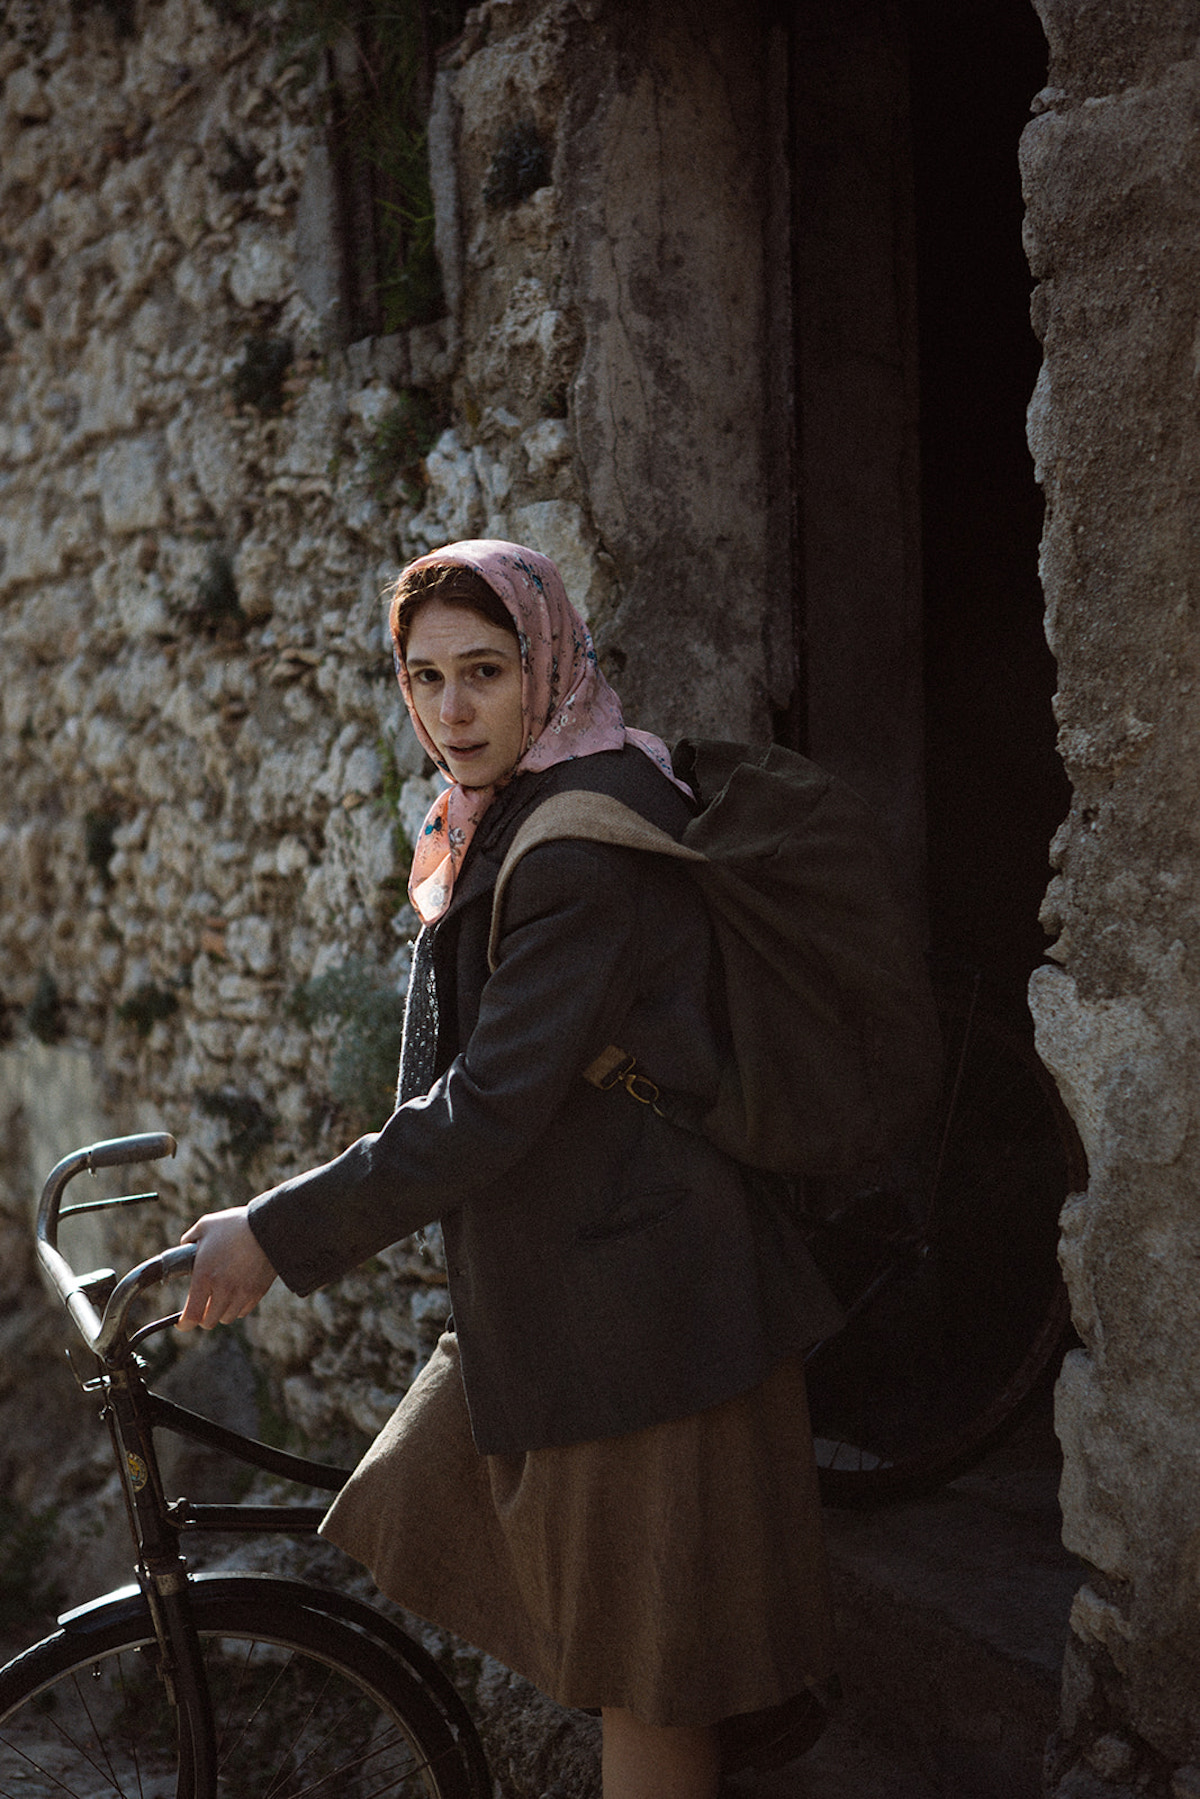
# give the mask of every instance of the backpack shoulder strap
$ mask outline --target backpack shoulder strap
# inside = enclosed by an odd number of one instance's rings
[[[489,968],[494,971],[497,964],[504,895],[514,868],[528,851],[545,842],[568,839],[596,841],[702,863],[708,859],[700,852],[680,842],[610,795],[577,790],[558,793],[538,806],[521,824],[506,854],[495,883],[488,951]]]

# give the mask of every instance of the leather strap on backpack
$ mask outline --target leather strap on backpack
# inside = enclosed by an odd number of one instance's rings
[[[525,854],[542,843],[558,840],[588,840],[670,856],[679,860],[703,863],[708,859],[701,853],[679,842],[621,802],[606,794],[575,790],[557,794],[537,807],[520,826],[505,856],[494,889],[488,951],[489,968],[494,972],[497,965],[504,896],[514,868]]]
[[[519,828],[501,866],[494,889],[488,952],[489,969],[496,970],[502,926],[502,910],[507,884],[518,862],[529,850],[545,842],[564,840],[596,841],[698,863],[708,860],[701,852],[689,848],[610,795],[576,790],[559,793],[537,807]],[[634,1100],[649,1106],[659,1116],[688,1129],[699,1129],[698,1123],[688,1121],[686,1103],[666,1093],[637,1063],[634,1054],[609,1044],[583,1072],[583,1078],[603,1092],[621,1086]]]

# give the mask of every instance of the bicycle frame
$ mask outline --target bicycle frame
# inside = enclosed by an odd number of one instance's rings
[[[165,1132],[101,1141],[60,1160],[45,1183],[36,1221],[39,1262],[94,1357],[97,1372],[80,1386],[102,1396],[101,1415],[110,1431],[135,1553],[135,1572],[152,1620],[164,1683],[181,1722],[179,1799],[209,1799],[216,1793],[217,1755],[211,1703],[189,1599],[189,1570],[180,1545],[181,1533],[194,1530],[315,1532],[325,1509],[321,1506],[213,1505],[166,1499],[153,1433],[160,1427],[224,1452],[254,1467],[333,1494],[348,1480],[348,1471],[281,1451],[209,1420],[148,1390],[136,1345],[178,1321],[176,1312],[130,1332],[130,1311],[139,1295],[164,1280],[190,1271],[196,1253],[193,1245],[170,1249],[136,1266],[120,1280],[107,1268],[78,1275],[58,1247],[58,1223],[71,1215],[157,1200],[157,1193],[141,1193],[62,1206],[67,1184],[81,1171],[160,1159],[175,1152],[175,1139]]]

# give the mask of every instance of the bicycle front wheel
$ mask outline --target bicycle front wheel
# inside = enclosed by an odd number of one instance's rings
[[[454,1690],[422,1651],[382,1616],[337,1595],[268,1577],[200,1577],[194,1582],[193,1608],[212,1700],[218,1747],[217,1799],[468,1799],[489,1799],[491,1784],[477,1736]],[[190,1769],[180,1766],[180,1723],[160,1669],[159,1654],[146,1603],[136,1594],[93,1606],[0,1672],[0,1799],[171,1799],[193,1793]]]

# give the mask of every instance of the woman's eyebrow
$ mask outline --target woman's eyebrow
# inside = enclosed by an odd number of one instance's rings
[[[455,661],[468,661],[486,657],[490,659],[504,659],[515,653],[504,646],[492,645],[484,645],[456,653],[449,659]],[[434,659],[415,657],[405,658],[405,667],[416,668],[436,666]]]

